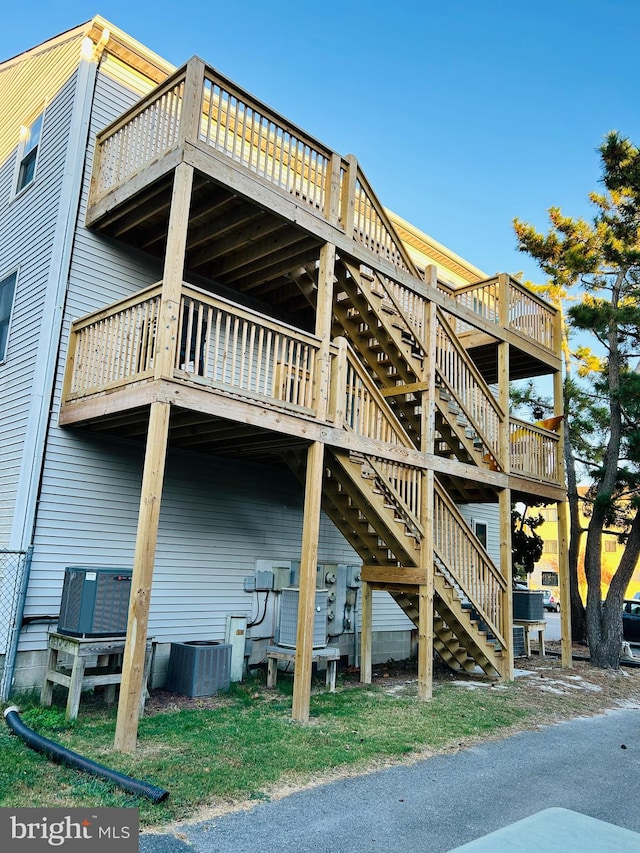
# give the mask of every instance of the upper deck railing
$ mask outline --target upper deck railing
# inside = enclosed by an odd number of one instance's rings
[[[227,158],[250,172],[258,179],[290,196],[367,247],[373,254],[417,275],[414,265],[355,159],[337,154],[242,90],[196,57],[97,136],[93,183],[90,204],[94,204],[117,187],[181,144],[189,142]]]
[[[296,202],[349,235],[375,256],[422,279],[355,158],[336,153],[244,91],[198,58],[193,59],[97,135],[90,203],[90,207],[178,147],[186,143],[229,160],[279,192],[295,198]],[[469,309],[485,324],[499,324],[528,338],[554,353],[558,344],[555,310],[513,278],[500,276],[483,282],[444,292]],[[455,325],[457,334],[471,328],[458,319]]]
[[[470,310],[488,323],[499,325],[523,336],[545,349],[555,353],[559,344],[558,315],[556,309],[516,279],[507,275],[500,275],[476,284],[471,284],[451,291],[451,295],[457,302]],[[456,333],[461,334],[474,328],[460,320],[455,320]]]

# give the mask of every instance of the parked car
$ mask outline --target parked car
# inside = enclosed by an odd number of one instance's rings
[[[559,595],[556,591],[549,589],[545,589],[543,592],[543,605],[544,609],[553,612],[560,612],[560,604]]]
[[[623,624],[623,639],[632,642],[640,642],[640,601],[636,599],[632,600],[625,600],[623,604],[622,622]]]

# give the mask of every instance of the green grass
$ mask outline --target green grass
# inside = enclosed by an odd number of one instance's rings
[[[349,768],[360,769],[382,760],[401,760],[412,753],[455,745],[467,738],[499,731],[523,720],[531,713],[519,699],[515,685],[501,690],[484,689],[473,691],[450,685],[437,686],[433,702],[417,702],[415,696],[392,696],[375,687],[342,687],[334,694],[323,692],[312,694],[310,725],[300,725],[291,720],[291,680],[281,677],[276,691],[267,691],[255,682],[235,687],[218,707],[171,710],[140,718],[138,748],[133,756],[114,752],[115,712],[88,698],[83,699],[77,721],[65,721],[63,705],[42,709],[31,697],[18,702],[23,722],[40,734],[106,766],[170,790],[170,798],[159,806],[121,791],[109,783],[56,764],[29,748],[5,726],[0,732],[0,806],[60,806],[137,806],[142,826],[187,818],[199,807],[209,803],[269,798],[269,789],[284,780],[308,781],[324,771]]]

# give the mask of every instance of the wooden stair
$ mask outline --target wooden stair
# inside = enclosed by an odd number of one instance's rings
[[[427,353],[420,333],[425,321],[418,310],[408,316],[396,300],[404,298],[382,274],[342,258],[336,263],[333,335],[347,338],[360,372],[360,379],[374,388],[379,413],[392,422],[395,438],[410,448],[421,448],[421,398],[426,371]],[[422,531],[419,505],[410,508],[394,485],[403,481],[385,473],[391,463],[326,446],[322,507],[368,567],[376,566],[375,587],[387,590],[417,625],[417,579],[420,575]],[[496,468],[497,405],[491,391],[458,341],[443,312],[438,309],[434,370],[437,389],[435,404],[435,453],[475,466]],[[470,600],[455,575],[455,569],[436,554],[434,600],[434,648],[449,666],[469,673],[479,669],[491,677],[499,675],[500,644],[481,628],[482,602]],[[467,525],[448,510],[461,537],[475,538]],[[291,455],[285,459],[300,478],[304,479],[303,461]],[[345,417],[345,429],[355,428],[349,416]],[[488,557],[484,552],[480,559],[486,569]],[[403,570],[411,580],[403,584]]]
[[[418,596],[411,584],[402,585],[402,573],[419,567],[422,532],[418,522],[399,501],[377,467],[376,461],[362,455],[326,447],[322,508],[357,552],[365,565],[380,567],[375,587],[385,589],[385,569],[388,569],[388,592],[414,623],[418,624]],[[440,557],[436,554],[434,592],[434,648],[445,663],[454,669],[470,673],[482,671],[489,677],[499,677],[501,651],[495,644],[487,631],[480,628],[480,618],[466,600],[464,592]],[[293,453],[284,457],[287,463],[300,479],[304,480],[304,459]]]

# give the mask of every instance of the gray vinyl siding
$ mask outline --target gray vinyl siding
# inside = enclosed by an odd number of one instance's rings
[[[496,567],[500,568],[500,525],[499,508],[497,503],[470,503],[457,506],[460,512],[471,527],[474,522],[487,523],[487,551]]]
[[[34,373],[35,359],[43,326],[42,309],[47,286],[65,161],[68,132],[75,90],[75,75],[71,75],[47,106],[40,145],[36,176],[32,185],[16,197],[12,197],[15,169],[15,148],[0,169],[0,278],[17,269],[18,273],[13,313],[5,362],[0,365],[0,547],[8,545],[11,531]],[[41,94],[47,90],[41,75],[39,80]],[[33,74],[40,73],[39,63],[34,63]],[[5,78],[0,73],[0,87]]]
[[[222,638],[227,611],[251,613],[255,601],[243,588],[244,577],[254,573],[257,559],[284,561],[300,559],[304,490],[286,469],[233,460],[173,451],[168,455],[152,593],[149,632],[157,640]],[[68,430],[60,433],[48,447],[25,615],[33,618],[57,615],[65,567],[71,565],[131,567],[134,553],[142,466],[143,445],[130,441],[105,440],[91,434]],[[320,562],[358,562],[357,557],[327,518],[323,517],[319,545]],[[21,651],[42,648],[46,623],[33,625],[23,635]]]

